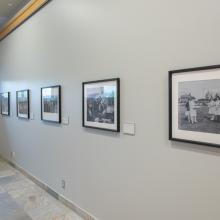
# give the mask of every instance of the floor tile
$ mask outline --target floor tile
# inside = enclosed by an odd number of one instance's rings
[[[4,160],[0,159],[0,220],[82,220],[82,218],[65,206],[59,201],[54,198],[22,174],[7,163]]]

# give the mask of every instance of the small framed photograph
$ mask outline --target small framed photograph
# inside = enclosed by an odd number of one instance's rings
[[[1,93],[1,114],[6,116],[10,116],[10,92],[5,92],[7,93]]]
[[[29,110],[29,90],[20,90],[22,91],[18,91],[16,92],[17,108],[17,117],[27,119],[29,119],[30,115]]]
[[[58,86],[54,86],[41,88],[41,120],[49,122],[61,123],[61,87],[59,84]]]
[[[85,82],[83,84],[83,127],[93,128],[111,131],[116,132],[120,132],[120,81],[119,77],[114,79],[111,79],[95,81]]]
[[[206,145],[216,147],[220,147],[220,65],[216,65],[214,66],[210,66],[178,70],[170,71],[169,74],[169,139],[177,141]]]

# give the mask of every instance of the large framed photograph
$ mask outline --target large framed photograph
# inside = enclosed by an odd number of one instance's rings
[[[59,85],[55,86],[53,86],[41,88],[41,120],[49,122],[61,123],[61,86]]]
[[[117,132],[120,132],[120,81],[119,77],[114,79],[111,79],[95,81],[85,82],[83,84],[83,126],[86,127],[99,129]]]
[[[1,114],[6,116],[10,116],[10,92],[5,92],[7,93],[1,93]]]
[[[20,90],[22,91],[18,91],[16,92],[17,108],[17,117],[27,119],[29,119],[30,115],[29,110],[29,90]]]
[[[170,108],[169,112],[170,116],[169,125],[169,139],[172,140],[205,145],[216,147],[220,147],[220,65],[213,66],[210,66],[179,70],[169,71],[169,102]]]

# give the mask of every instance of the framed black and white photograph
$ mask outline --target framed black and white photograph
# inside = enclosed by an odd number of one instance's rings
[[[20,90],[22,91],[18,91],[16,92],[17,108],[17,117],[27,119],[29,119],[30,115],[29,110],[29,90]]]
[[[61,123],[61,86],[59,85],[57,86],[53,86],[41,88],[41,120],[49,122]]]
[[[118,132],[120,131],[120,78],[115,78],[113,79],[102,80],[96,81],[84,82],[83,85],[83,126],[86,127]]]
[[[1,93],[1,114],[6,116],[10,116],[10,93],[8,92],[4,93]]]
[[[184,142],[220,147],[220,65],[214,65],[216,66],[211,66],[169,71],[169,102],[170,108],[169,112],[170,116],[169,124],[169,139]]]

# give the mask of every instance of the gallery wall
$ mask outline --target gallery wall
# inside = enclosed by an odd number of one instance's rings
[[[220,150],[216,148],[172,142],[168,141],[168,70],[175,69],[220,64],[220,43],[219,14],[220,2],[215,0],[208,1],[140,0],[133,1],[119,0],[53,0],[40,11],[0,43],[0,92],[11,91],[11,117],[0,117],[0,153],[12,160],[36,177],[100,220],[132,220],[136,219],[167,220],[218,220],[220,213],[219,205],[220,201]],[[82,82],[116,77],[121,78],[121,125],[127,122],[136,123],[136,135],[132,136],[104,131],[82,128]],[[62,116],[69,119],[69,125],[44,123],[40,119],[40,88],[58,84],[62,85]],[[34,115],[34,120],[21,120],[16,117],[16,102],[15,91],[30,88],[31,111]],[[61,179],[66,180],[66,190],[61,189]]]

